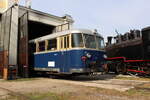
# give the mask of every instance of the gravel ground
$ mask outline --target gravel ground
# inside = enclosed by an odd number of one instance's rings
[[[150,100],[150,96],[146,97],[138,95],[135,97],[130,96],[122,95],[124,91],[126,91],[135,87],[136,86],[147,83],[148,84],[149,84],[149,81],[128,80],[114,79],[112,79],[113,75],[99,75],[101,76],[91,77],[83,76],[71,78],[72,79],[60,79],[42,78],[37,78],[26,81],[7,81],[1,80],[0,83],[0,95],[2,98],[5,94],[6,95],[12,91],[16,93],[23,94],[34,93],[38,92],[39,93],[45,93],[50,92],[60,94],[65,93],[67,93],[73,97],[68,100],[72,100],[115,100]],[[3,88],[10,90],[11,91],[4,90]],[[102,90],[105,89],[107,90]],[[77,98],[79,99],[74,99]]]

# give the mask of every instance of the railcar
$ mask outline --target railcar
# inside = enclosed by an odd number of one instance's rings
[[[108,56],[107,61],[107,71],[112,71],[118,73],[126,74],[127,73],[138,75],[150,75],[150,27],[145,27],[147,28],[143,28],[140,32],[140,30],[131,30],[131,31],[126,33],[123,35],[120,34],[114,37],[108,37],[108,40],[106,48],[107,56]],[[114,43],[112,43],[112,39],[114,39]]]
[[[71,30],[60,32],[55,33],[45,36],[29,41],[29,44],[35,45],[35,52],[32,54],[33,64],[32,64],[34,71],[39,72],[44,72],[52,74],[74,74],[78,75],[83,74],[89,74],[94,72],[98,72],[102,70],[102,67],[105,61],[106,54],[104,50],[104,41],[103,37],[99,34],[90,30],[82,29],[78,29],[74,30]]]

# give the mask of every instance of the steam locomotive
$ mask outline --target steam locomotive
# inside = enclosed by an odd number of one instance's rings
[[[124,74],[129,73],[139,75],[150,75],[150,27],[145,27],[147,28],[143,28],[140,32],[140,30],[131,30],[123,35],[119,34],[117,36],[113,37],[111,36],[107,37],[107,44],[105,49],[108,57],[106,60],[107,60],[107,64],[106,71],[112,71],[116,73],[120,73]]]

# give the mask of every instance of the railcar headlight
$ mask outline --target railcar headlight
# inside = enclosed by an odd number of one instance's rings
[[[86,56],[82,56],[81,58],[83,62],[84,60],[84,63],[87,59],[87,57]]]
[[[92,55],[88,53],[85,55],[89,58],[93,57],[92,56]]]
[[[107,56],[105,53],[103,56],[106,60]]]

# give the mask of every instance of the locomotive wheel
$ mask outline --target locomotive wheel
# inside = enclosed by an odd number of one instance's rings
[[[119,64],[116,64],[115,74],[120,74],[121,70],[121,63],[117,63]]]
[[[116,63],[116,68],[115,73],[118,74],[126,74],[127,73],[127,69],[125,65],[126,64],[119,63],[117,65]]]
[[[126,73],[127,75],[127,68],[125,64],[124,63],[121,67],[121,73],[125,75]]]

